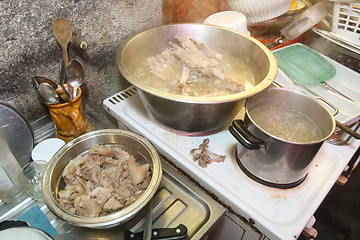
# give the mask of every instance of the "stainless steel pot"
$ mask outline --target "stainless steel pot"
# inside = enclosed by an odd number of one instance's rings
[[[43,182],[42,189],[44,202],[53,213],[67,222],[78,226],[92,228],[107,228],[119,225],[125,222],[137,214],[150,200],[156,192],[160,184],[162,176],[162,170],[160,157],[156,150],[151,143],[139,135],[129,131],[114,129],[105,129],[91,132],[83,135],[71,141],[62,147],[52,158],[45,172]],[[152,178],[148,187],[140,198],[129,206],[119,211],[106,216],[96,217],[85,217],[72,214],[64,210],[58,203],[58,192],[63,184],[62,175],[63,170],[69,161],[78,155],[86,151],[95,144],[100,144],[120,146],[125,150],[132,154],[136,158],[139,163],[149,163],[152,171]]]
[[[260,92],[268,87],[273,81],[276,76],[277,70],[277,64],[274,56],[265,46],[255,39],[241,33],[220,27],[203,24],[175,24],[161,26],[146,30],[135,35],[124,41],[118,50],[116,56],[116,63],[119,70],[126,79],[137,88],[143,103],[147,112],[153,119],[169,128],[184,132],[197,133],[203,133],[222,128],[234,118],[245,103],[245,99]],[[213,49],[223,54],[230,54],[239,58],[247,65],[254,74],[256,86],[249,90],[228,96],[216,97],[200,97],[184,96],[168,93],[151,87],[145,84],[134,76],[134,70],[138,63],[143,59],[155,55],[168,48],[169,41],[175,41],[176,34],[185,39],[190,36],[200,42],[205,42]]]
[[[237,146],[237,159],[240,166],[249,176],[264,184],[281,188],[287,188],[295,186],[304,180],[312,161],[325,140],[329,138],[334,132],[336,125],[333,117],[327,108],[311,97],[307,95],[293,90],[276,88],[270,88],[248,99],[246,103],[246,111],[244,121],[240,120],[234,120],[229,129],[231,133],[239,142]],[[275,106],[273,105],[287,107],[304,114],[310,118],[321,130],[323,138],[305,143],[287,141],[272,135],[262,128],[253,120],[251,112],[254,108],[261,106]]]

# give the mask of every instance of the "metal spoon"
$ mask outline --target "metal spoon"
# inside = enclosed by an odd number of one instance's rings
[[[73,89],[72,99],[74,99],[77,95],[77,88],[81,86],[83,84],[84,78],[84,71],[80,63],[76,60],[72,59],[66,69],[66,81]]]
[[[41,82],[40,84],[39,82],[38,89],[37,87],[40,96],[43,100],[45,102],[49,104],[55,104],[59,103],[59,96],[54,88],[49,84],[45,82]]]
[[[35,81],[39,84],[43,82],[45,82],[49,84],[56,90],[58,87],[58,85],[53,81],[49,79],[42,77],[36,76],[34,77],[33,77]]]
[[[60,86],[65,95],[66,95],[67,101],[71,101],[72,99],[72,98],[69,92],[65,87],[64,85],[65,81],[65,77],[66,73],[64,61],[63,61],[61,65],[60,72]]]
[[[72,38],[72,29],[69,20],[62,18],[57,18],[53,23],[53,32],[56,40],[60,46],[62,50],[65,67],[69,64],[69,61],[67,47],[69,43]]]

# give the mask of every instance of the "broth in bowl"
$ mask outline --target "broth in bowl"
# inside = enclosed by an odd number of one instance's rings
[[[207,44],[199,42],[189,36],[185,41],[177,36],[178,43],[170,42],[168,48],[160,53],[143,59],[134,70],[134,76],[147,85],[166,92],[171,93],[188,96],[224,96],[245,91],[255,86],[255,79],[253,73],[240,58],[226,54],[221,54],[210,48]]]

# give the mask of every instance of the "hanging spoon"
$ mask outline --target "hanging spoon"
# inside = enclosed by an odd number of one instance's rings
[[[66,69],[66,81],[73,89],[72,99],[76,98],[77,94],[77,88],[81,86],[83,84],[84,78],[84,71],[80,63],[76,60],[72,59]]]
[[[57,18],[53,23],[53,32],[56,40],[60,46],[62,50],[65,67],[69,64],[69,59],[68,54],[67,47],[69,43],[72,38],[72,29],[69,20],[62,18]]]

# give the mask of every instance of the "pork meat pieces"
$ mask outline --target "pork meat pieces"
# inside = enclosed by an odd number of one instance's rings
[[[110,147],[103,145],[95,145],[89,149],[88,155],[84,157],[80,155],[75,158],[68,163],[63,172],[62,176],[65,183],[65,188],[58,193],[58,200],[61,207],[73,214],[89,217],[94,217],[106,215],[113,212],[118,211],[136,201],[143,193],[149,184],[151,179],[149,170],[150,168],[149,164],[138,165],[135,158],[126,151],[118,147]]]
[[[149,62],[151,71],[169,84],[173,84],[182,90],[182,95],[189,95],[189,91],[186,85],[190,82],[205,78],[207,81],[211,81],[214,87],[228,91],[240,92],[245,90],[244,86],[237,83],[231,79],[227,78],[221,66],[222,55],[210,48],[207,44],[199,42],[190,37],[184,40],[177,36],[176,37],[180,44],[179,45],[173,42],[169,42],[170,48],[163,51],[154,58],[151,58]],[[180,78],[176,71],[177,67],[180,63],[182,66],[182,72]]]

